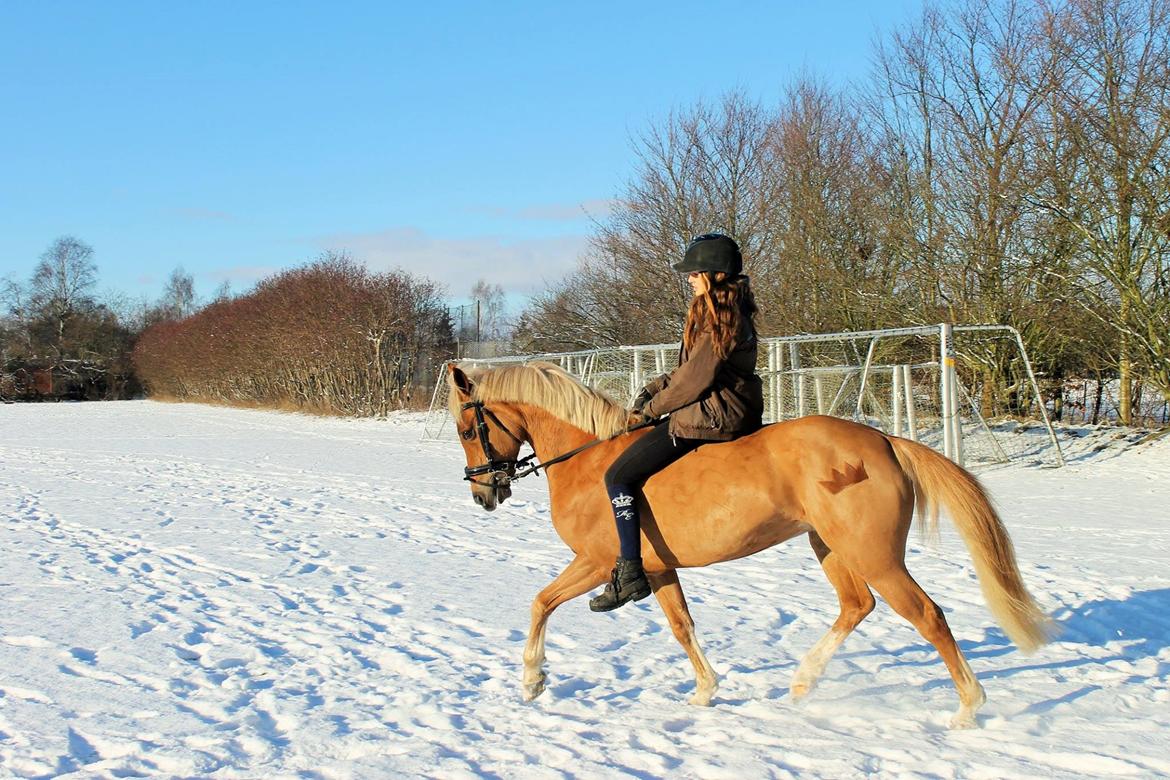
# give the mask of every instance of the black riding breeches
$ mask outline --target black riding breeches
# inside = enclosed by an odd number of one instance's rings
[[[675,438],[669,435],[669,423],[664,422],[630,445],[605,472],[605,483],[614,513],[621,547],[621,557],[629,559],[639,559],[641,555],[640,523],[638,513],[638,494],[648,478],[704,443],[702,440]]]

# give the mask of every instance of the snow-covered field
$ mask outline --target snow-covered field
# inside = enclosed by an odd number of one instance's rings
[[[542,478],[519,482],[514,499],[492,515],[477,510],[460,478],[464,460],[456,443],[420,443],[421,416],[359,421],[148,402],[0,406],[0,776],[433,777],[1043,777],[1170,776],[1170,439],[1134,445],[1105,432],[1069,440],[1072,465],[1065,469],[1005,468],[984,475],[1017,544],[1025,580],[1065,630],[1059,640],[1030,657],[1021,656],[991,622],[958,535],[947,530],[938,549],[913,543],[910,570],[942,606],[989,697],[976,731],[946,730],[957,697],[935,651],[883,604],[846,643],[811,696],[797,706],[786,694],[796,663],[836,617],[836,600],[803,539],[735,563],[682,574],[702,641],[722,681],[711,708],[687,706],[693,673],[654,601],[595,616],[582,598],[562,606],[548,628],[549,689],[532,704],[522,703],[518,683],[530,600],[571,558],[551,529]]]

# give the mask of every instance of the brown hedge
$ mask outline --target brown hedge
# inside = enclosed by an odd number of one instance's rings
[[[185,319],[155,324],[142,335],[132,355],[137,370],[150,396],[192,401],[298,409],[351,416],[380,415],[424,402],[416,392],[433,378],[436,364],[450,355],[452,335],[449,317],[436,284],[401,271],[373,273],[344,256],[329,255],[307,266],[280,273],[260,283],[252,293],[216,303]]]

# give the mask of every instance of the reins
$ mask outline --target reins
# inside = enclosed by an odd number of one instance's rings
[[[525,443],[507,428],[491,410],[486,408],[483,401],[472,401],[462,404],[462,410],[473,409],[477,418],[475,428],[464,431],[462,435],[467,438],[477,434],[488,462],[474,467],[466,467],[464,480],[488,487],[505,487],[514,481],[569,459],[586,450],[631,432],[657,425],[665,418],[645,421],[605,438],[599,438],[542,462],[528,465],[538,457],[535,452],[521,459],[496,459],[491,452],[487,416],[505,433],[519,444]],[[483,482],[474,478],[491,473],[491,482]]]

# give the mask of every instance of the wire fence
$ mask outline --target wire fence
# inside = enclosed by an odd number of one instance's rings
[[[1012,328],[993,326],[930,326],[889,330],[784,337],[760,339],[757,371],[763,380],[766,424],[819,413],[859,421],[889,433],[917,440],[974,469],[1013,461],[1062,466],[1063,459],[1020,337]],[[588,385],[624,404],[652,379],[677,365],[678,344],[655,344],[560,353],[538,354],[463,361],[469,365],[489,366],[542,361],[555,363]],[[1011,413],[986,419],[983,411],[994,406],[990,387],[979,381],[979,367],[994,357],[1023,377],[1010,400],[995,398],[1000,405],[1009,404]],[[448,438],[454,430],[447,407],[446,368],[439,372],[423,436],[425,440]]]

